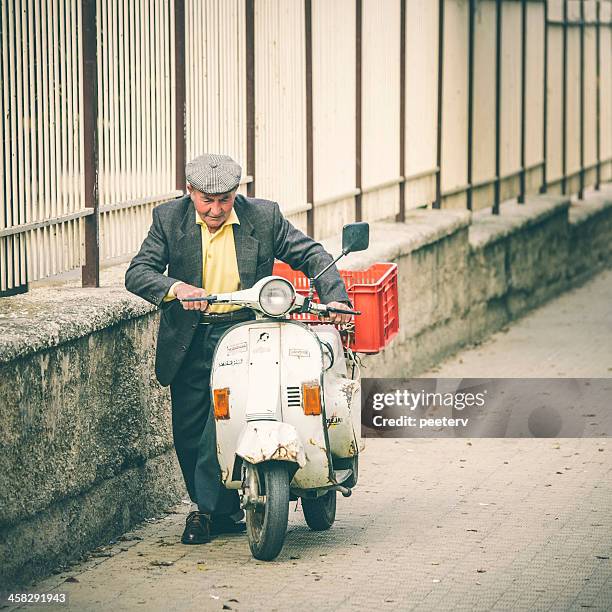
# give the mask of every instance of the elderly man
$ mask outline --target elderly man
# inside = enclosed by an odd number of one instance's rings
[[[162,386],[170,385],[174,445],[190,498],[198,506],[188,516],[182,540],[186,545],[209,542],[211,534],[244,531],[238,495],[222,486],[216,453],[215,422],[211,415],[209,382],[214,348],[224,332],[238,322],[254,318],[250,310],[228,305],[209,305],[206,301],[182,302],[186,299],[248,288],[261,278],[272,274],[274,260],[279,259],[313,277],[333,259],[322,246],[299,231],[284,218],[277,203],[236,194],[241,176],[241,167],[227,155],[205,154],[188,163],[186,169],[188,195],[154,208],[152,227],[126,272],[125,283],[128,290],[162,308],[156,352],[156,375]],[[339,308],[350,303],[343,282],[333,265],[317,282],[316,288],[322,301]],[[351,316],[338,313],[330,316],[333,322],[347,322]]]

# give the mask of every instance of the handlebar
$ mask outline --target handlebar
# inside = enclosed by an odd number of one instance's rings
[[[360,315],[361,311],[331,307],[319,303],[311,302],[309,305],[309,310],[315,314],[319,314],[324,315],[330,313],[335,313],[355,315]],[[204,297],[186,298],[178,301],[185,302],[196,302],[205,301],[212,303],[219,301],[216,295],[209,295]]]
[[[179,299],[179,301],[184,302],[189,302],[206,301],[210,303],[215,302],[217,301],[217,297],[213,295],[210,295],[205,297],[189,298]]]

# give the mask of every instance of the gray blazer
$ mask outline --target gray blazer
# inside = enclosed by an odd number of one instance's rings
[[[130,263],[125,276],[125,285],[129,291],[162,308],[157,345],[155,369],[159,382],[165,386],[171,383],[185,356],[200,318],[200,311],[185,311],[177,301],[163,302],[164,297],[174,282],[182,281],[195,286],[202,287],[202,266],[201,229],[195,221],[195,211],[189,195],[154,207],[152,225],[138,253]],[[333,259],[322,246],[294,227],[282,214],[276,202],[237,195],[234,205],[240,224],[233,227],[241,289],[250,288],[260,279],[272,274],[274,260],[278,259],[312,277]],[[332,266],[316,283],[317,292],[325,304],[332,301],[350,302],[343,282],[336,267]]]

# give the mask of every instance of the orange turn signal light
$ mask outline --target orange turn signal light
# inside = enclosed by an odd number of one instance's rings
[[[305,415],[321,415],[321,410],[320,387],[318,383],[302,383],[302,399],[303,411]]]
[[[216,419],[219,420],[230,419],[229,410],[229,388],[221,388],[219,389],[214,389],[213,393],[214,405],[214,414]]]

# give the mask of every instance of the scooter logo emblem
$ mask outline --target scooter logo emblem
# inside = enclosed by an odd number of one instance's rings
[[[259,334],[256,341],[256,346],[252,349],[253,353],[270,353],[272,349],[272,344],[269,342],[270,338],[270,334],[264,331]]]

